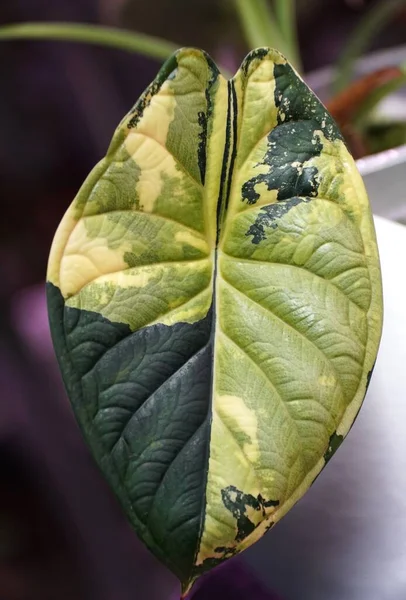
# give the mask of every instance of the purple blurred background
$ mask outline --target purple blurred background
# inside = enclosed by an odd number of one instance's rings
[[[0,234],[0,474],[0,600],[167,600],[177,594],[177,581],[142,547],[128,526],[117,503],[93,463],[74,420],[56,366],[49,335],[43,286],[48,252],[55,229],[85,176],[105,151],[114,128],[153,77],[159,65],[153,61],[121,52],[67,43],[15,42],[0,44],[0,197],[1,205]],[[60,20],[100,23],[130,28],[170,38],[182,45],[202,46],[216,58],[227,55],[229,61],[238,64],[247,50],[229,2],[222,0],[1,0],[0,24],[38,20]],[[300,3],[300,39],[306,72],[334,61],[350,30],[372,2],[333,0],[306,0]],[[195,594],[196,600],[208,598],[270,600],[277,597],[260,587],[238,558],[206,579]],[[406,42],[406,19],[398,19],[391,29],[376,37],[375,48]]]

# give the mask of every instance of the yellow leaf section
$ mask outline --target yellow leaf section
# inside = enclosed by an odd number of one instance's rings
[[[90,175],[65,215],[56,233],[51,251],[48,270],[48,280],[60,289],[67,306],[98,312],[107,318],[128,324],[134,330],[149,324],[162,323],[169,325],[181,321],[194,322],[206,316],[212,301],[216,213],[220,184],[221,166],[226,134],[227,84],[203,52],[192,49],[180,50],[117,128],[107,155]]]
[[[58,227],[53,240],[48,264],[47,275],[47,280],[59,288],[66,283],[63,275],[61,284],[61,264],[65,255],[65,250],[72,234],[78,223],[79,219],[77,208],[77,199],[76,197],[66,212]],[[95,185],[98,179],[103,176],[105,169],[105,159],[94,168],[92,181],[89,177],[88,183],[90,188]],[[67,285],[67,288],[78,289],[74,282],[71,286]],[[72,278],[72,275],[68,275],[68,280]],[[84,283],[89,279],[85,276]],[[62,295],[66,295],[70,292],[66,292]]]

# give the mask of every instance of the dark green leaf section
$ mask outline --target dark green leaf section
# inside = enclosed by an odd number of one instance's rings
[[[261,207],[257,218],[247,231],[246,236],[252,236],[252,243],[257,244],[266,239],[266,230],[269,228],[276,229],[278,225],[278,221],[282,216],[286,214],[294,207],[303,202],[310,202],[312,198],[306,197],[299,197],[295,196],[286,200],[271,204]]]
[[[77,416],[98,463],[116,492],[132,524],[156,555],[184,581],[189,577],[200,533],[200,516],[203,510],[209,435],[209,409],[212,375],[211,310],[204,320],[194,324],[178,323],[172,326],[156,324],[132,333],[128,326],[111,322],[97,313],[65,307],[59,288],[47,283],[49,310],[53,338],[67,390]]]

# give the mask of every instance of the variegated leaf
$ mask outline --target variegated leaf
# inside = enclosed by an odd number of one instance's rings
[[[186,48],[172,57],[118,128],[106,156],[92,172],[63,219],[53,242],[48,271],[48,301],[53,340],[69,396],[88,444],[140,538],[180,578],[185,593],[200,574],[251,545],[293,506],[309,487],[351,427],[364,398],[379,345],[382,316],[380,268],[373,223],[363,184],[333,119],[284,58],[274,50],[260,49],[250,53],[233,79],[227,82],[205,53]]]

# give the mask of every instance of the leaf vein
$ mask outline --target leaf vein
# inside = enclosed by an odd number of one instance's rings
[[[240,290],[231,283],[223,279],[224,282],[241,295],[255,305],[260,307],[260,309],[266,312],[279,321],[284,325],[289,328],[302,338],[305,342],[313,347],[323,359],[333,370],[335,374],[337,383],[340,388],[342,396],[345,400],[345,396],[342,384],[341,377],[334,364],[322,348],[319,347],[312,339],[308,338],[299,330],[269,309],[270,308],[265,307],[257,301],[249,297],[247,294]]]

